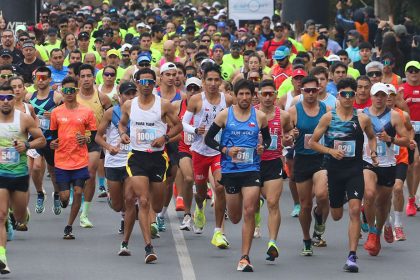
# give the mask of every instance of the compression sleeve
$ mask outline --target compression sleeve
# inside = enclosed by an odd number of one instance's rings
[[[95,141],[95,137],[97,133],[97,131],[91,131],[90,139],[90,143],[93,143]]]
[[[189,111],[186,111],[183,117],[182,123],[183,127],[183,130],[186,132],[193,134],[195,133],[195,126],[194,128],[191,124],[190,126],[190,122],[193,116],[193,113]]]
[[[215,150],[221,151],[222,148],[218,142],[214,139],[215,137],[221,129],[217,124],[213,123],[210,127],[206,135],[204,140],[206,145],[211,148]]]
[[[270,147],[271,141],[271,137],[270,133],[269,128],[268,126],[261,128],[262,140],[264,148],[264,149],[268,149],[266,148]]]

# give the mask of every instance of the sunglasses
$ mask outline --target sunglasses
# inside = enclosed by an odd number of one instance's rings
[[[152,79],[140,79],[136,81],[139,83],[137,84],[144,86],[155,85],[155,81]]]
[[[353,91],[340,91],[339,94],[341,97],[346,98],[353,98],[355,96],[355,92]]]
[[[267,96],[271,97],[274,96],[275,92],[276,91],[260,91],[260,95],[263,97],[267,97]]]
[[[380,71],[370,71],[372,72],[368,72],[366,73],[368,77],[380,77],[382,76],[382,72]]]
[[[66,95],[75,94],[77,90],[77,88],[71,87],[65,87],[61,89],[62,93]]]
[[[186,87],[187,91],[199,91],[200,89],[200,87],[196,85],[190,85]]]
[[[193,74],[187,74],[186,77],[187,79],[193,77],[195,77],[195,75]]]
[[[5,95],[0,95],[0,101],[10,101],[14,99],[15,95],[9,94]]]
[[[260,78],[258,77],[248,77],[248,80],[255,82],[260,82]]]
[[[14,76],[14,74],[2,74],[1,73],[0,78],[4,79],[8,79]]]
[[[179,45],[179,48],[185,48],[187,46],[185,45]]]
[[[415,74],[419,73],[420,70],[416,68],[411,68],[406,71],[411,74]]]
[[[45,81],[49,79],[48,75],[36,75],[35,78],[37,81]]]
[[[388,60],[384,60],[383,62],[382,60],[382,64],[385,66],[389,66],[392,65],[392,61]]]
[[[256,46],[256,43],[254,42],[251,42],[247,43],[247,46],[251,46],[252,47]]]
[[[123,95],[129,96],[133,96],[137,95],[137,91],[133,89],[131,90],[129,90],[123,93]]]
[[[129,54],[122,54],[122,57],[129,57]]]
[[[19,39],[20,42],[23,42],[30,39],[26,37],[22,37],[20,38]]]
[[[279,27],[278,28],[274,28],[275,33],[276,32],[280,32],[283,31],[283,28]]]
[[[306,93],[317,93],[319,89],[320,88],[316,87],[314,88],[302,88],[302,91]]]
[[[67,25],[60,25],[59,28],[67,28]]]
[[[318,34],[325,35],[329,32],[327,31],[322,31],[324,32],[321,32]]]
[[[150,63],[142,63],[138,64],[139,66],[140,67],[150,67]]]
[[[156,23],[154,21],[150,21],[149,20],[148,25],[154,25]]]
[[[103,75],[107,77],[115,77],[116,75],[116,73],[110,72],[103,72]]]
[[[210,40],[201,40],[201,42],[205,42],[206,43],[210,42]]]

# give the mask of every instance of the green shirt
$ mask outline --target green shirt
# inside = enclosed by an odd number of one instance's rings
[[[119,84],[121,79],[122,79],[125,71],[125,69],[124,69],[119,66],[118,65],[116,78],[115,83],[115,84]],[[103,78],[103,73],[104,69],[102,69],[97,72],[96,77],[95,83],[98,85],[99,85],[104,83]]]
[[[243,60],[243,56],[241,54],[237,59],[233,58],[231,54],[227,54],[223,56],[223,64],[228,64],[232,66],[235,70],[239,70],[244,64]]]

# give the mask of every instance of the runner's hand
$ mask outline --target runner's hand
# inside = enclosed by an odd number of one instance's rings
[[[111,153],[110,154],[114,156],[115,155],[119,153],[120,149],[119,147],[113,146],[110,145],[107,150]]]
[[[415,150],[415,149],[417,146],[417,144],[415,140],[410,140],[410,142],[409,146],[410,150]]]
[[[76,140],[78,144],[79,145],[81,146],[87,143],[87,141],[86,136],[79,133],[77,133],[76,136]]]
[[[46,111],[43,113],[43,115],[46,119],[50,119],[51,113],[52,112]]]
[[[295,127],[292,129],[292,135],[295,137],[293,138],[297,138],[299,134],[299,130]]]
[[[344,155],[344,151],[336,149],[329,149],[329,154],[336,159],[339,160],[343,159]]]
[[[152,147],[159,148],[165,145],[165,137],[163,136],[160,137],[154,140],[151,144]]]
[[[199,127],[197,130],[197,134],[199,135],[201,135],[205,134],[206,131],[205,126],[201,126],[203,127]]]
[[[59,139],[55,139],[57,140],[52,140],[50,144],[50,148],[53,149],[53,150],[58,148],[59,146]]]
[[[20,153],[22,153],[26,151],[27,149],[25,145],[25,142],[19,140],[15,140],[14,143],[14,148]]]
[[[391,137],[384,131],[382,131],[382,132],[378,134],[378,138],[380,141],[387,142],[391,142]]]
[[[258,144],[257,147],[257,153],[258,155],[262,155],[264,151],[264,146],[260,144]]]
[[[379,164],[378,157],[376,156],[372,157],[371,156],[372,161],[372,165],[375,167],[377,167]]]
[[[127,133],[123,133],[120,137],[121,137],[121,143],[124,144],[129,144],[130,142],[130,138],[128,134]]]
[[[284,137],[284,138],[282,142],[283,146],[292,146],[294,141],[294,137],[292,135],[288,134],[287,133]]]
[[[237,155],[241,150],[241,148],[237,147],[229,147],[228,153],[228,157],[229,156],[233,158],[237,156]]]

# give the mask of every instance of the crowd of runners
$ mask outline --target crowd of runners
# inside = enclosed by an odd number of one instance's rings
[[[0,18],[0,225],[0,274],[11,273],[6,258],[6,242],[13,240],[15,231],[28,231],[31,211],[40,216],[46,209],[47,196],[51,196],[54,215],[62,215],[62,209],[70,207],[69,216],[62,220],[65,240],[75,239],[80,227],[74,227],[76,218],[82,228],[94,228],[89,214],[95,194],[108,202],[110,208],[121,215],[119,256],[130,256],[129,240],[137,219],[144,241],[145,263],[157,262],[158,256],[152,244],[166,229],[167,209],[172,206],[184,214],[179,230],[201,235],[205,226],[214,226],[214,234],[209,243],[220,249],[228,249],[230,245],[224,230],[224,223],[242,223],[242,247],[237,270],[247,272],[254,271],[249,257],[252,240],[261,237],[261,227],[268,227],[267,261],[272,262],[281,255],[277,243],[281,223],[280,202],[284,180],[290,188],[294,204],[291,214],[301,224],[302,256],[313,256],[313,247],[326,247],[326,219],[340,220],[346,207],[349,216],[347,253],[344,271],[358,272],[357,247],[361,234],[365,235],[364,248],[370,256],[376,256],[381,252],[381,237],[388,243],[407,240],[401,216],[415,216],[420,209],[416,203],[416,194],[420,179],[420,85],[419,38],[412,20],[406,18],[403,24],[376,19],[371,8],[355,8],[350,1],[337,3],[336,26],[330,27],[308,20],[303,34],[299,34],[277,14],[240,27],[227,17],[226,9],[219,3],[191,5],[129,1],[120,9],[114,8],[105,0],[100,7],[67,4],[44,6],[38,23],[17,26],[15,30],[7,29],[7,13]],[[215,225],[207,225],[205,212],[214,207]],[[49,176],[54,187],[49,194],[44,185],[44,176]],[[261,221],[261,207],[268,208],[268,221]],[[36,192],[36,201],[30,201],[30,192]]]

